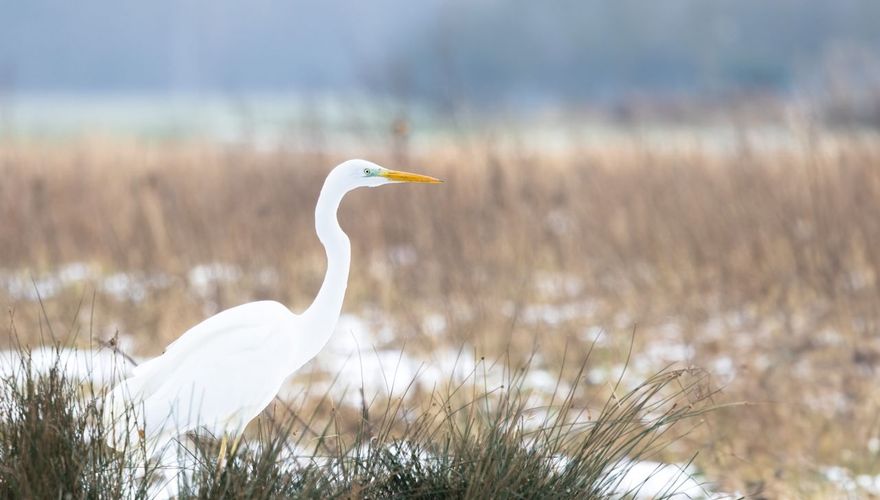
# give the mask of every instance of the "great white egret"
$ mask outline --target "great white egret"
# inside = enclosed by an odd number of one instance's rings
[[[313,303],[301,314],[296,314],[276,301],[257,301],[227,309],[197,324],[168,346],[163,354],[134,368],[132,376],[121,382],[109,393],[105,402],[105,421],[111,431],[108,438],[110,446],[120,449],[143,438],[152,448],[192,429],[204,426],[222,435],[219,460],[225,456],[227,436],[233,436],[233,453],[245,426],[271,402],[287,377],[318,354],[333,333],[340,314],[348,279],[351,253],[349,239],[338,223],[337,210],[344,195],[355,188],[405,182],[436,183],[442,182],[432,177],[387,169],[365,160],[349,160],[337,166],[329,173],[321,190],[315,212],[316,233],[326,252],[327,264],[325,278]]]

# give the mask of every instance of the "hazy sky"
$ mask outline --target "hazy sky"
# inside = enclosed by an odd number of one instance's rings
[[[457,93],[489,98],[543,96],[577,98],[637,90],[690,92],[742,87],[784,90],[795,82],[815,80],[833,62],[855,57],[872,63],[880,47],[880,1],[874,0],[711,0],[555,0],[544,2],[513,0],[344,1],[268,0],[0,0],[0,85],[13,91],[296,91],[300,90],[343,91],[355,88],[436,96]]]
[[[80,0],[1,0],[0,9],[0,63],[5,79],[22,88],[86,90],[117,89],[263,88],[356,85],[366,66],[388,58],[397,46],[413,36],[412,31],[424,26],[432,10],[431,2],[418,3],[413,7],[391,0],[361,2],[286,0]]]

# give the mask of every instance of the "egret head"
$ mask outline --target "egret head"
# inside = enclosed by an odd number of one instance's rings
[[[441,183],[439,179],[419,174],[388,169],[366,160],[355,159],[346,161],[335,168],[333,174],[339,174],[344,181],[350,188],[363,187],[374,187],[386,184],[407,182],[420,183]]]

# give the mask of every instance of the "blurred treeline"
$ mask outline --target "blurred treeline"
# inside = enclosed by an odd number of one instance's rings
[[[400,6],[390,0],[365,3],[334,0],[323,2],[272,0],[241,2],[233,0],[163,0],[140,2],[38,0],[26,2],[0,0],[0,86],[11,91],[193,91],[247,92],[272,90],[337,92],[366,89],[446,103],[451,100],[469,100],[471,104],[519,106],[552,102],[626,100],[642,92],[652,95],[722,95],[734,92],[810,93],[815,92],[856,94],[875,92],[880,83],[880,4],[874,0],[783,0],[669,0],[661,2],[630,0],[555,0],[549,3],[520,0],[428,0]]]

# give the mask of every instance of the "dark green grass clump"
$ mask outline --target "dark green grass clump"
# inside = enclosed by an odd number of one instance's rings
[[[119,498],[132,495],[141,496],[145,495],[149,472],[142,473],[140,479],[134,479],[130,469],[136,466],[106,446],[99,405],[89,395],[90,389],[66,378],[59,362],[43,373],[36,374],[29,355],[24,352],[12,374],[0,381],[0,498],[56,498],[60,499],[99,498]]]
[[[660,450],[694,428],[691,424],[674,431],[688,419],[694,425],[709,407],[704,374],[696,370],[665,370],[631,390],[612,397],[593,416],[575,405],[577,386],[540,410],[543,416],[537,419],[528,404],[529,392],[522,387],[525,369],[498,390],[487,390],[483,380],[449,387],[445,395],[435,394],[432,408],[413,415],[397,403],[389,403],[378,410],[364,406],[358,426],[346,433],[337,420],[331,420],[321,432],[300,434],[295,443],[288,439],[295,424],[289,418],[261,433],[259,453],[242,452],[219,469],[204,467],[184,489],[183,498],[416,498],[435,499],[458,498],[601,498],[633,496],[638,490],[621,490],[621,480],[633,461],[655,458]],[[211,463],[212,447],[201,450],[204,463]],[[314,448],[305,451],[304,442]],[[668,485],[672,494],[675,482]]]
[[[216,461],[216,440],[195,437],[187,448],[193,465],[187,470],[170,470],[155,461],[145,465],[136,453],[120,453],[105,447],[100,398],[66,378],[57,366],[37,376],[32,369],[24,353],[19,375],[0,381],[0,498],[151,498],[158,484],[172,482],[178,498],[278,499],[283,498],[605,498],[625,495],[618,487],[627,462],[653,457],[658,450],[679,438],[678,425],[707,411],[704,379],[692,370],[665,371],[627,392],[614,386],[614,396],[591,414],[578,405],[580,391],[576,385],[538,409],[522,384],[526,368],[513,371],[504,385],[490,390],[485,379],[451,385],[431,395],[429,409],[407,410],[405,397],[391,398],[379,409],[364,404],[355,420],[342,418],[340,410],[304,419],[291,410],[280,418],[262,417],[257,436],[248,436],[236,454],[221,464]]]

